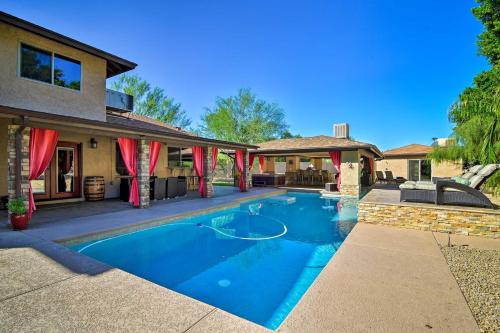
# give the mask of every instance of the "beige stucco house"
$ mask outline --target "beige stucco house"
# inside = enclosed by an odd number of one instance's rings
[[[135,63],[5,13],[0,12],[0,159],[0,196],[26,196],[28,190],[29,150],[30,128],[56,129],[60,136],[49,166],[40,178],[32,181],[34,197],[38,203],[84,200],[83,186],[86,177],[97,176],[104,178],[106,198],[118,197],[123,179],[127,179],[128,173],[124,172],[117,141],[119,137],[137,139],[137,168],[142,207],[149,205],[149,141],[154,140],[162,143],[155,175],[159,177],[183,174],[193,174],[192,163],[185,164],[180,153],[184,147],[202,146],[204,150],[204,176],[210,184],[210,173],[211,147],[245,151],[245,164],[248,159],[248,149],[256,146],[215,140],[199,137],[188,132],[133,113],[133,100],[131,96],[106,89],[106,79],[136,68]]]
[[[376,160],[376,171],[391,171],[395,177],[401,177],[407,180],[412,180],[416,181],[421,180],[430,180],[434,177],[450,177],[459,175],[463,172],[463,167],[461,163],[445,162],[437,163],[426,156],[432,151],[432,146],[417,144],[412,144],[392,149],[383,152],[383,159]]]

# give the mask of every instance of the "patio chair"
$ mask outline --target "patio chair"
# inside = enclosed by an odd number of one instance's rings
[[[430,182],[406,182],[400,185],[400,201],[417,202],[426,202],[441,205],[447,204],[451,205],[474,206],[493,208],[495,207],[491,202],[480,190],[480,186],[499,169],[499,165],[495,164],[490,164],[478,169],[478,173],[471,177],[469,186],[452,180],[437,179],[436,183]]]
[[[394,182],[392,183],[397,184],[397,180],[394,177],[392,171],[386,170],[388,171],[385,171],[386,178],[386,182],[389,183]]]
[[[376,171],[376,182],[381,183],[387,183],[387,179],[384,176],[384,175],[382,171]]]

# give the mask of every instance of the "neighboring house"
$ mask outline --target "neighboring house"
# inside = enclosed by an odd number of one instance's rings
[[[128,177],[117,142],[120,137],[137,139],[137,169],[142,207],[148,205],[149,171],[149,141],[154,140],[162,143],[155,175],[161,177],[168,177],[168,166],[182,166],[182,149],[200,145],[204,149],[205,175],[209,181],[210,147],[215,146],[220,148],[246,151],[254,146],[203,138],[152,119],[131,113],[133,106],[132,96],[106,89],[106,79],[136,68],[135,63],[5,13],[0,12],[0,159],[0,196],[11,196],[26,195],[28,190],[30,128],[37,128],[58,130],[59,138],[55,151],[47,169],[38,179],[32,181],[35,201],[74,200],[83,200],[83,183],[87,176],[103,176],[105,183],[105,194],[106,198],[119,197],[121,182]]]
[[[286,176],[286,182],[292,184],[296,173],[311,163],[317,170],[323,170],[337,174],[339,170],[341,175],[341,185],[340,190],[341,194],[358,196],[362,193],[363,187],[368,187],[374,180],[374,160],[382,157],[382,154],[376,146],[372,144],[349,139],[349,128],[347,124],[336,124],[334,128],[334,136],[323,135],[299,138],[281,139],[260,143],[259,148],[249,151],[257,156],[265,156],[264,173],[275,173],[284,172]],[[335,169],[332,164],[331,152],[338,152],[340,156],[340,170]]]
[[[426,155],[432,151],[432,146],[417,144],[412,144],[388,150],[383,152],[384,158],[376,161],[376,171],[392,171],[394,177],[401,177],[408,180],[419,181],[429,181],[434,177],[449,177],[461,175],[463,168],[461,163],[444,162],[438,163],[428,158]]]

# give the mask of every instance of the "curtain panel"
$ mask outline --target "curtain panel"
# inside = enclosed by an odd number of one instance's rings
[[[132,181],[130,190],[129,201],[134,207],[139,207],[139,191],[137,179],[136,152],[137,154],[137,140],[133,139],[125,138],[118,138],[118,141],[122,157],[125,165],[130,176],[132,176]]]
[[[192,148],[192,152],[194,168],[199,180],[199,193],[201,197],[206,197],[206,190],[204,174],[204,156],[203,147],[199,146],[195,146],[193,147]]]
[[[46,170],[53,156],[59,137],[59,132],[54,130],[35,128],[31,128],[30,132],[29,151],[29,202],[27,214],[30,219],[33,212],[36,208],[31,185],[31,181],[40,177]]]
[[[243,175],[244,171],[245,173],[244,166],[243,158],[245,153],[241,150],[236,150],[235,154],[236,160],[236,164],[237,168],[240,173],[239,186],[241,192],[245,192],[246,190],[246,184]]]
[[[152,176],[156,167],[158,161],[159,155],[161,148],[161,143],[157,141],[150,141],[149,145],[149,149],[150,153],[149,158],[150,162],[149,167],[149,176]]]
[[[259,155],[259,169],[261,174],[264,173],[264,166],[265,160],[265,156],[261,155]]]
[[[250,153],[249,155],[248,168],[249,172],[252,168],[254,163],[255,158],[255,154],[254,153]]]
[[[215,171],[217,162],[218,154],[218,148],[214,146],[212,148],[212,174]]]
[[[333,164],[337,170],[338,171],[337,184],[337,190],[340,191],[341,181],[341,152],[339,151],[330,151],[329,154]]]

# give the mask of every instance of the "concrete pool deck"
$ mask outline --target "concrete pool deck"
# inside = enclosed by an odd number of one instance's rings
[[[52,225],[52,233],[47,230],[47,224],[22,232],[0,231],[0,331],[10,332],[25,331],[144,331],[179,332],[269,332],[269,330],[221,310],[74,252],[50,240],[79,236],[78,232],[88,233],[90,229],[83,228],[84,221],[78,218],[61,224],[59,232],[59,223]],[[320,275],[278,330],[282,332],[354,332],[358,331],[403,332],[427,331],[444,332],[479,332],[477,325],[451,273],[432,232],[401,229],[378,225],[358,224]],[[233,204],[244,198],[233,196],[209,203],[205,198],[204,209]],[[103,231],[110,220],[108,227],[116,229],[116,220],[110,217],[104,220],[99,217],[92,227]],[[169,210],[172,215],[195,210],[191,202],[185,206]],[[145,212],[149,210],[129,210],[128,212]],[[252,190],[247,198],[257,194]],[[73,225],[77,231],[71,231]]]

